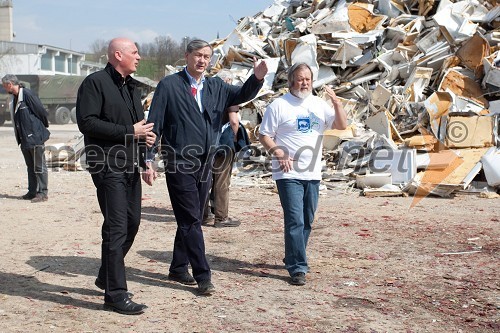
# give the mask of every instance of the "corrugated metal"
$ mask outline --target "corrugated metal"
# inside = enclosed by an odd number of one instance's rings
[[[38,45],[35,44],[19,43],[4,41],[0,41],[0,53],[5,54],[37,54],[39,53],[39,49]]]

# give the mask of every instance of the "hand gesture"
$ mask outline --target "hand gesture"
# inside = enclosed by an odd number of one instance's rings
[[[142,120],[133,125],[134,129],[134,138],[139,139],[145,139],[147,147],[152,147],[156,139],[156,134],[152,131],[154,124],[155,123],[146,123],[146,120]]]
[[[266,75],[268,71],[268,69],[266,61],[261,59],[262,60],[256,61],[258,60],[254,57],[253,59],[254,63],[254,74],[258,80],[263,80]]]
[[[145,142],[146,142],[146,146],[150,148],[153,146],[156,140],[156,134],[152,131],[146,133]]]
[[[330,97],[331,101],[334,102],[339,101],[334,91],[331,87],[327,86],[325,86],[325,90],[326,94]]]
[[[157,176],[157,171],[153,169],[153,167],[152,162],[146,162],[147,169],[146,170],[142,172],[142,178],[145,183],[151,186],[152,186],[158,175]]]
[[[284,172],[288,172],[292,170],[293,164],[294,159],[293,159],[283,150],[279,148],[273,151],[273,155],[275,156],[278,161],[280,169]]]
[[[133,125],[134,129],[134,137],[137,138],[145,138],[148,132],[151,132],[154,124],[152,123],[147,124],[145,119],[144,121],[144,119],[138,122]]]

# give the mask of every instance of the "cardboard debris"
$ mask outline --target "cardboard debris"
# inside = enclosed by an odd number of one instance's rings
[[[465,189],[469,185],[473,178],[475,176],[479,173],[481,166],[477,164],[488,149],[463,149],[459,151],[456,151],[455,155],[451,160],[449,152],[443,151],[448,155],[441,160],[444,161],[449,161],[445,169],[434,169],[426,170],[421,181],[423,186],[434,187],[434,190],[442,189],[451,193],[455,190]]]
[[[494,145],[493,131],[494,123],[497,120],[493,117],[483,116],[472,116],[468,117],[462,116],[450,116],[447,122],[446,137],[445,143],[447,147],[454,148],[470,148],[489,147]]]
[[[490,46],[488,42],[480,33],[476,33],[476,34],[465,42],[456,53],[461,60],[463,65],[474,72],[476,77],[480,77],[482,75],[483,67],[483,59],[489,56],[490,52]]]
[[[483,98],[483,93],[479,83],[478,83],[472,78],[463,74],[458,71],[454,69],[449,69],[445,74],[438,88],[441,91],[450,91],[456,95],[467,98],[471,99],[481,104],[486,108],[488,107],[488,102],[484,96]]]
[[[234,84],[241,85],[252,71],[253,57],[266,61],[270,69],[264,87],[255,99],[242,107],[240,112],[256,151],[261,151],[256,156],[240,158],[242,165],[259,165],[250,172],[239,172],[245,176],[268,180],[269,172],[263,167],[270,159],[257,141],[259,122],[268,104],[287,92],[287,70],[296,62],[307,62],[314,71],[314,93],[322,97],[325,84],[332,86],[348,114],[349,128],[344,131],[327,131],[324,136],[325,181],[344,182],[343,188],[352,190],[356,179],[369,179],[366,174],[390,173],[392,185],[398,184],[397,188],[363,189],[365,195],[399,195],[403,193],[448,196],[465,188],[489,161],[479,163],[488,147],[498,147],[500,103],[500,6],[494,6],[493,2],[468,0],[446,1],[423,0],[419,1],[369,0],[361,2],[348,2],[344,0],[303,1],[289,0],[275,0],[272,4],[253,16],[241,18],[234,30],[225,38],[212,41],[214,53],[208,75],[216,75],[221,71],[231,71],[235,77]],[[174,73],[171,65],[167,73]]]

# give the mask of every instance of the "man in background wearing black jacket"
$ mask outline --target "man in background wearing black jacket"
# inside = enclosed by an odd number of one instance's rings
[[[82,83],[78,92],[76,110],[78,127],[84,136],[86,159],[97,193],[97,197],[104,219],[102,230],[102,263],[95,283],[98,288],[104,289],[104,308],[124,314],[141,314],[148,306],[133,302],[127,288],[124,259],[131,247],[139,228],[141,216],[141,196],[142,192],[139,166],[145,167],[144,159],[139,154],[139,141],[144,142],[151,147],[157,137],[152,131],[153,124],[146,124],[139,91],[136,86],[137,82],[129,75],[136,71],[140,56],[136,45],[131,40],[124,38],[114,38],[108,46],[108,63],[105,69],[89,75]]]
[[[28,89],[23,87],[16,76],[11,74],[6,74],[2,79],[2,85],[7,92],[12,95],[9,105],[17,142],[20,147],[26,163],[28,175],[28,192],[21,198],[35,203],[48,200],[48,175],[45,158],[45,143],[48,139],[50,135],[48,128],[47,112],[39,98]]]

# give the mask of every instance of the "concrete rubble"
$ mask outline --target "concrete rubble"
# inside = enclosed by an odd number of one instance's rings
[[[287,92],[286,70],[295,63],[304,61],[311,65],[315,78],[314,92],[322,97],[324,84],[332,86],[348,112],[349,126],[345,131],[329,130],[324,135],[324,187],[344,191],[358,191],[367,196],[420,195],[448,196],[459,193],[499,192],[500,181],[499,137],[500,89],[500,7],[495,0],[478,1],[392,0],[367,1],[325,0],[302,1],[292,0],[277,0],[256,15],[242,18],[232,33],[223,39],[213,41],[214,51],[210,75],[218,75],[223,71],[230,71],[234,77],[233,84],[242,84],[252,71],[253,58],[264,59],[270,70],[263,88],[256,99],[241,106],[240,114],[254,144],[246,151],[241,152],[235,168],[235,183],[252,186],[270,186],[269,157],[257,141],[258,126],[268,104],[275,98]]]

